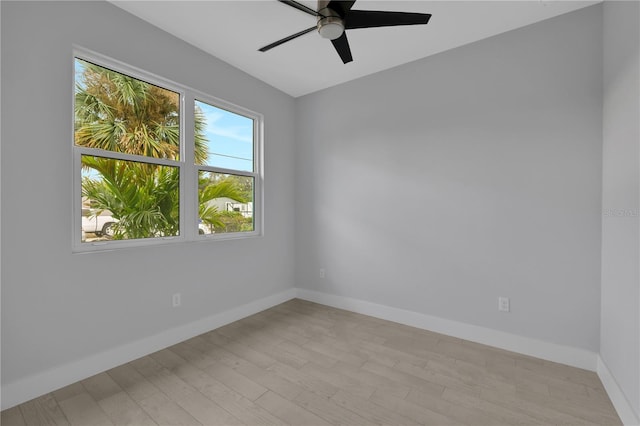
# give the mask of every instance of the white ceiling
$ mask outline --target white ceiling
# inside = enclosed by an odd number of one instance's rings
[[[354,61],[344,65],[330,42],[322,38],[314,31],[264,53],[257,51],[261,47],[316,24],[314,17],[274,0],[248,1],[244,0],[224,1],[173,1],[159,0],[131,1],[111,0],[115,5],[207,52],[259,79],[295,97],[300,96],[514,29],[594,4],[600,1],[521,0],[501,1],[406,1],[390,0],[382,1],[360,0],[355,3],[353,10],[380,10],[431,13],[432,17],[428,25],[348,30],[347,34]],[[298,1],[316,10],[316,1]]]

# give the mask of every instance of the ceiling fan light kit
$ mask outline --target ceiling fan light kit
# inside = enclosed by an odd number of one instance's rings
[[[318,21],[317,26],[320,36],[326,39],[334,40],[340,37],[345,30],[343,20],[338,13],[327,7],[318,11]]]
[[[259,51],[264,52],[310,32],[316,29],[322,38],[330,40],[344,64],[351,62],[352,57],[345,30],[351,29],[406,25],[423,25],[428,23],[432,14],[401,12],[351,10],[356,1],[318,0],[318,10],[316,11],[304,5],[291,0],[278,0],[282,3],[306,13],[317,17],[317,25],[306,29],[270,44],[259,49]]]

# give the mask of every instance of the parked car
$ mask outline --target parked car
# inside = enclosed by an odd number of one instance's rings
[[[199,220],[198,227],[198,231],[199,235],[212,234],[216,232],[213,228],[213,226],[202,222],[202,220]]]
[[[82,230],[86,233],[92,233],[99,237],[102,236],[113,236],[114,232],[113,226],[119,221],[112,217],[110,212],[105,210],[101,211],[87,208],[82,208]]]

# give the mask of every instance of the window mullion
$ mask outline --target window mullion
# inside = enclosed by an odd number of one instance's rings
[[[181,227],[183,234],[188,239],[193,239],[197,234],[198,206],[198,197],[197,193],[198,183],[198,175],[196,167],[194,163],[195,156],[194,151],[195,124],[194,115],[194,96],[190,91],[186,91],[182,100],[182,108],[183,112],[181,120],[182,132],[182,153],[183,163],[181,173]]]

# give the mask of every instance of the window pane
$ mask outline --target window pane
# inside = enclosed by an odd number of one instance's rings
[[[174,92],[76,58],[75,63],[75,145],[150,157],[178,160],[180,152],[180,95]]]
[[[247,232],[254,230],[253,210],[254,192],[254,178],[249,176],[242,176],[203,171],[199,171],[199,217],[200,221],[199,228],[199,233],[213,233]]]
[[[82,155],[82,223],[87,242],[95,241],[95,238],[120,240],[174,236],[179,235],[179,168],[91,156]]]
[[[254,149],[254,124],[253,119],[224,110],[199,101],[195,101],[195,138],[196,164],[198,164],[250,172],[254,171],[253,155]]]

